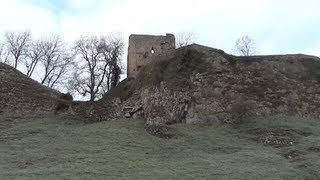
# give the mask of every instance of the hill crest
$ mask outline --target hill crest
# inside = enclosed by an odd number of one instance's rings
[[[120,117],[132,117],[141,116],[147,120],[147,124],[195,123],[234,122],[246,115],[271,115],[280,114],[319,117],[320,113],[320,90],[319,86],[320,78],[320,61],[318,57],[300,54],[261,56],[235,56],[227,54],[221,50],[194,44],[174,50],[169,56],[158,56],[151,62],[144,67],[135,79],[131,78],[126,80],[106,94],[103,99],[93,104],[83,112],[91,118],[102,120],[114,119]]]

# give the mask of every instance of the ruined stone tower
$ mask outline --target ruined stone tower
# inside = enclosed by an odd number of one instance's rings
[[[166,34],[165,36],[143,35],[138,35],[132,34],[129,38],[129,42],[127,62],[127,76],[130,77],[136,77],[141,68],[142,67],[148,63],[153,60],[153,57],[161,55],[164,55],[170,51],[175,49],[175,38],[173,34]]]

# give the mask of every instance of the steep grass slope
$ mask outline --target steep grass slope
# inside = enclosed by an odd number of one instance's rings
[[[173,137],[169,139],[163,139],[151,136],[143,129],[145,121],[137,120],[121,120],[88,124],[84,124],[81,119],[76,119],[68,117],[35,118],[17,119],[16,121],[0,119],[0,179],[104,179],[108,178],[141,179],[246,179],[320,179],[320,123],[319,119],[303,119],[288,117],[278,117],[247,119],[240,125],[216,124],[212,126],[192,125],[179,124],[170,126],[168,133]]]

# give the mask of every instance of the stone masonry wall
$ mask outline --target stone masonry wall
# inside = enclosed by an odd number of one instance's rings
[[[259,116],[282,115],[320,117],[320,59],[317,57],[299,54],[287,55],[259,56],[242,57],[229,55],[220,50],[194,44],[189,46],[177,49],[170,58],[157,58],[142,69],[137,78],[129,78],[106,94],[103,99],[93,105],[91,109],[86,108],[90,120],[106,120],[122,118],[139,117],[145,118],[148,125],[159,125],[177,123],[203,123],[226,122],[237,122],[247,115]],[[85,112],[82,107],[78,112]]]
[[[142,67],[148,63],[152,59],[149,57],[157,56],[163,54],[167,54],[165,53],[169,51],[175,49],[175,39],[174,35],[170,34],[166,34],[166,36],[162,36],[142,35],[130,35],[129,40],[128,54],[127,67],[127,73],[128,77],[136,77],[141,68]]]
[[[17,116],[45,114],[52,114],[55,112],[61,93],[52,89],[48,88],[29,78],[25,75],[19,71],[8,65],[0,63],[0,116]]]

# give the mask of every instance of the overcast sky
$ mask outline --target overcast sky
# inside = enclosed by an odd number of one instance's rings
[[[108,34],[112,32],[122,32],[126,43],[130,33],[159,35],[167,33],[176,33],[182,30],[193,32],[198,37],[197,43],[221,49],[227,52],[231,52],[236,39],[244,35],[248,35],[254,39],[260,54],[299,53],[305,53],[320,56],[320,0],[217,0],[160,0],[156,1],[148,0],[120,0],[116,1],[106,0],[0,0],[0,32],[29,29],[36,36],[52,34],[60,34],[66,41],[71,42],[81,35],[98,34]]]

